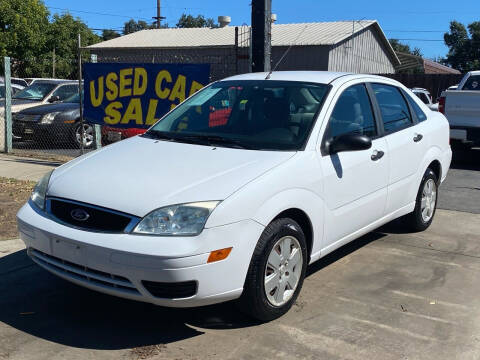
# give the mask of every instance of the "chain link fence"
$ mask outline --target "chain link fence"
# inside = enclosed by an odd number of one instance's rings
[[[67,59],[55,58],[54,53],[41,59],[10,59],[10,65],[7,70],[3,59],[1,60],[0,81],[0,151],[7,151],[17,155],[62,160],[70,159],[109,143],[142,133],[142,129],[114,129],[91,124],[82,120],[80,108],[79,83],[78,77],[79,69],[79,59]],[[234,45],[210,48],[127,50],[129,49],[108,49],[95,52],[85,48],[78,50],[83,64],[87,62],[145,64],[210,64],[210,81],[215,81],[233,75],[250,71],[250,27],[235,27]],[[12,96],[11,107],[11,117],[6,114],[4,97],[6,91],[11,91]],[[12,82],[5,84],[5,72],[10,72]],[[7,130],[5,120],[11,118],[11,132]]]

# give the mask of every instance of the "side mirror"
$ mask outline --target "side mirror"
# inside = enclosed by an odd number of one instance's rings
[[[53,96],[49,98],[48,102],[51,103],[52,103],[60,101],[60,97],[58,96]]]
[[[371,138],[365,135],[357,134],[345,134],[339,136],[333,140],[328,143],[328,153],[333,154],[345,151],[357,151],[370,149],[372,147],[372,143]]]

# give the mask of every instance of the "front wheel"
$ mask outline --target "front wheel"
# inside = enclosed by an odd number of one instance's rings
[[[412,231],[417,231],[417,232],[426,230],[432,222],[436,209],[438,194],[438,179],[434,172],[429,167],[423,176],[417,196],[415,208],[413,212],[406,216],[405,220]]]
[[[270,321],[283,315],[289,310],[297,298],[303,284],[307,265],[307,250],[305,236],[300,226],[293,219],[283,218],[274,221],[266,227],[258,242],[252,257],[245,284],[243,293],[238,303],[242,311],[255,318],[262,321]]]
[[[94,146],[95,140],[95,130],[93,125],[84,122],[83,127],[83,144],[84,148],[91,148]],[[79,148],[81,147],[82,141],[82,124],[78,122],[75,126],[74,131],[74,139],[75,145]]]

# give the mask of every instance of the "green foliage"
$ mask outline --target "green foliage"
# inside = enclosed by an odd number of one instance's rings
[[[67,13],[62,15],[55,14],[50,24],[47,39],[47,49],[55,49],[56,57],[56,77],[65,78],[75,78],[77,70],[78,44],[78,34],[81,35],[82,46],[88,46],[101,41],[100,37],[92,32],[79,18],[75,18],[71,15]]]
[[[105,29],[102,32],[102,37],[101,35],[102,41],[106,41],[122,36],[117,32],[113,30]]]
[[[214,28],[218,27],[218,26],[212,18],[206,18],[202,15],[198,15],[195,17],[191,15],[188,15],[184,13],[177,22],[176,27],[181,28],[198,28],[205,27]]]
[[[0,0],[0,57],[8,56],[17,61],[13,61],[12,70],[19,69],[31,75],[41,71],[41,64],[32,60],[46,52],[46,45],[47,33],[49,24],[48,20],[49,12],[42,2],[38,0]],[[22,59],[22,63],[18,64],[18,59]]]
[[[124,26],[123,35],[125,35],[139,31],[147,29],[150,29],[155,27],[154,25],[150,25],[146,22],[142,20],[140,20],[137,22],[132,19],[127,22],[125,22]]]
[[[389,41],[393,49],[397,52],[409,54],[421,57],[423,57],[423,55],[418,47],[416,47],[412,50],[408,44],[401,43],[398,39],[389,39]]]
[[[463,24],[453,20],[450,24],[450,31],[444,34],[444,39],[445,43],[449,49],[449,51],[444,61],[444,63],[463,72],[466,72],[480,69],[480,21],[474,22],[468,25],[468,30]]]
[[[78,34],[82,36],[82,46],[87,46],[100,41],[100,37],[94,34],[79,18],[75,18],[69,14],[60,15],[56,14],[50,19],[50,15],[42,0],[0,0],[0,56],[10,56],[12,60],[12,75],[20,77],[47,77],[52,76],[53,52],[55,48],[56,70],[56,77],[74,78],[77,70]]]

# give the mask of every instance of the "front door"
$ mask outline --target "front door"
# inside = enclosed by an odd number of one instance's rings
[[[372,138],[372,148],[367,150],[340,152],[336,154],[321,154],[321,163],[324,179],[325,221],[324,251],[328,252],[342,244],[344,239],[379,219],[384,215],[387,193],[389,156],[387,150],[386,140],[382,137],[378,137],[379,129],[374,116],[370,99],[365,84],[357,84],[345,89],[338,99],[331,115],[325,132],[324,141],[331,139],[343,134],[354,133],[366,135]]]

